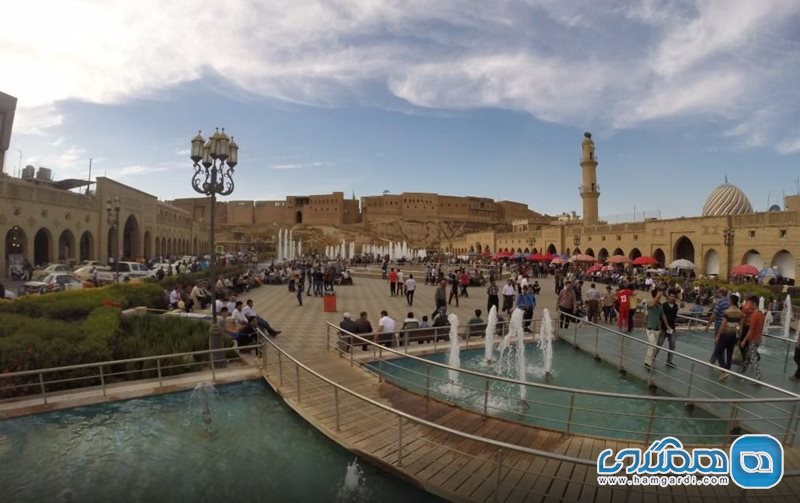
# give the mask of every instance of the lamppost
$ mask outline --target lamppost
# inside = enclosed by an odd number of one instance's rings
[[[119,197],[115,195],[114,199],[107,199],[106,203],[107,219],[110,229],[114,229],[114,246],[112,252],[114,260],[115,282],[119,283],[119,234],[118,230],[119,222],[119,215],[121,207]]]
[[[218,128],[207,141],[203,138],[200,131],[191,141],[191,157],[195,171],[192,180],[192,185],[195,191],[210,197],[210,219],[209,240],[211,248],[211,258],[209,270],[212,317],[212,321],[215,326],[217,320],[216,303],[216,260],[215,237],[215,208],[217,195],[226,196],[233,192],[234,184],[232,177],[234,173],[234,168],[238,163],[238,145],[226,135],[223,128],[221,132]]]

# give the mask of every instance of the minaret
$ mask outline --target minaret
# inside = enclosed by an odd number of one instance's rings
[[[598,212],[599,186],[597,182],[596,169],[598,164],[595,154],[595,147],[591,133],[585,132],[582,144],[582,156],[580,164],[582,168],[582,177],[581,196],[583,200],[583,221],[584,225],[596,225],[598,222]]]

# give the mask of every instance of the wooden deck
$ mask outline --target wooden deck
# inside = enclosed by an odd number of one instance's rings
[[[417,486],[450,501],[643,501],[652,499],[674,501],[698,500],[723,501],[742,497],[738,487],[715,488],[672,487],[668,488],[598,486],[594,467],[517,452],[501,452],[488,445],[408,421],[341,391],[335,393],[331,385],[301,369],[299,398],[295,365],[284,356],[279,367],[276,351],[271,348],[263,376],[294,410],[327,436],[345,448]],[[605,448],[621,449],[642,444],[564,434],[490,418],[416,395],[389,384],[333,353],[306,358],[303,363],[327,378],[366,397],[420,418],[466,433],[516,445],[592,460]],[[746,501],[793,501],[800,492],[800,478],[787,479],[773,490],[747,493]],[[787,470],[800,468],[800,455],[797,449],[786,449]],[[402,420],[402,452],[398,431]],[[337,397],[339,417],[337,425]]]

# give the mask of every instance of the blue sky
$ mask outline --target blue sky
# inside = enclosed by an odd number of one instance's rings
[[[532,209],[551,214],[580,209],[578,159],[583,131],[592,131],[598,148],[601,216],[660,211],[663,217],[700,214],[706,195],[726,177],[747,192],[756,210],[797,191],[800,162],[800,2],[792,0],[622,1],[529,0],[525,1],[306,0],[278,1],[30,1],[4,6],[8,21],[0,32],[0,89],[19,98],[17,120],[5,166],[12,172],[20,162],[52,168],[57,177],[86,177],[91,156],[95,175],[107,175],[165,199],[192,196],[188,142],[197,130],[224,126],[241,147],[233,199],[281,199],[287,195],[341,191],[359,196],[409,190],[525,201]]]

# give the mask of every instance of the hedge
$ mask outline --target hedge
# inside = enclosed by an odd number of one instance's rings
[[[164,309],[168,306],[163,288],[156,283],[142,283],[140,284],[116,284],[104,287],[60,292],[44,295],[32,295],[23,297],[10,302],[0,304],[0,313],[11,313],[23,315],[32,318],[37,318],[41,317],[64,321],[80,321],[86,318],[96,308],[105,304],[112,304],[124,309],[129,307],[144,306],[154,309]]]

